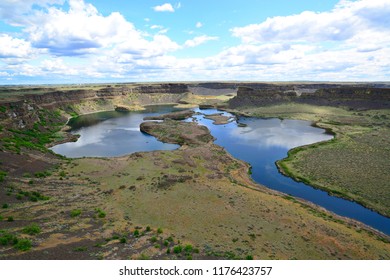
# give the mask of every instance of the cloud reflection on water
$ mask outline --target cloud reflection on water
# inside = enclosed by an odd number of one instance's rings
[[[248,126],[236,129],[232,129],[230,133],[233,137],[240,140],[241,142],[251,146],[278,147],[282,147],[287,149],[291,149],[295,147],[332,139],[334,136],[323,133],[319,135],[319,128],[308,126],[306,121],[292,120],[268,119],[256,119],[255,121],[251,120],[246,120],[242,121]]]

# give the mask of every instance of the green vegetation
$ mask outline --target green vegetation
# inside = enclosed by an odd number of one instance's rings
[[[181,253],[183,251],[183,247],[180,245],[178,245],[174,247],[173,250],[174,253],[177,254]]]
[[[50,176],[51,176],[51,172],[47,171],[42,171],[44,172],[37,172],[33,175],[37,178],[44,178]]]
[[[71,210],[70,215],[70,217],[74,218],[75,217],[80,216],[82,212],[82,210],[78,209],[73,209],[75,210]]]
[[[1,232],[0,230],[0,245],[6,246],[9,245],[15,245],[18,241],[18,240],[17,236],[6,231],[2,230]]]
[[[21,251],[26,251],[30,250],[31,246],[32,248],[32,244],[31,240],[27,239],[19,239],[17,243],[14,245],[14,249],[15,248]]]
[[[8,173],[4,171],[1,171],[0,169],[0,182],[3,182]]]
[[[150,257],[143,253],[142,253],[138,259],[139,260],[150,260]]]
[[[88,250],[89,249],[85,246],[79,246],[81,247],[77,247],[73,249],[73,251],[78,252],[84,252]]]
[[[169,236],[166,240],[169,242],[173,242],[174,240],[172,236]]]
[[[194,250],[194,249],[192,245],[186,245],[184,248],[184,252],[188,253],[192,253]]]
[[[105,218],[106,217],[106,213],[102,210],[99,208],[95,209],[95,210],[97,214],[97,217],[100,218]]]
[[[29,199],[29,200],[34,202],[41,201],[45,201],[50,199],[50,197],[42,195],[42,194],[36,191],[28,192],[30,191],[19,191],[16,195],[15,197],[19,200],[22,200],[24,197]]]
[[[1,139],[2,146],[6,149],[13,152],[20,153],[22,148],[37,150],[44,152],[50,152],[46,147],[46,145],[60,139],[57,133],[63,126],[60,115],[54,111],[41,109],[37,111],[39,122],[34,123],[33,127],[29,129],[25,129],[21,130],[10,128],[7,131],[7,135]],[[38,173],[38,178],[42,178],[39,176],[47,176],[47,174],[43,173],[42,174]]]
[[[138,229],[136,229],[135,231],[134,229],[133,236],[135,237],[139,237],[140,235],[140,233]]]
[[[12,246],[16,249],[22,251],[27,251],[31,249],[32,245],[32,244],[31,240],[27,239],[19,239],[17,236],[6,231],[0,231],[0,245],[5,246]]]
[[[40,233],[41,231],[40,227],[36,224],[35,223],[28,226],[24,227],[22,230],[23,233],[31,235],[35,235]]]
[[[157,242],[157,240],[158,240],[156,236],[154,236],[150,238],[150,241],[153,243]]]

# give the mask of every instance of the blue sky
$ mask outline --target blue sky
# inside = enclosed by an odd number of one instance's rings
[[[251,0],[239,1],[227,0],[223,1],[197,0],[166,1],[146,0],[140,1],[118,0],[2,0],[0,4],[0,84],[78,83],[103,82],[221,80],[282,81],[310,80],[315,81],[388,81],[390,76],[390,0],[335,0],[323,1],[301,0],[277,0],[269,1]]]

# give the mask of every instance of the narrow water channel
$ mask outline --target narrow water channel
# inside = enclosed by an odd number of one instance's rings
[[[278,172],[275,162],[287,156],[287,152],[292,148],[331,139],[331,135],[325,133],[323,129],[313,127],[310,122],[295,120],[263,119],[257,118],[241,118],[239,122],[247,125],[244,127],[240,126],[234,121],[224,125],[214,125],[212,120],[204,119],[204,114],[222,113],[228,116],[231,114],[214,109],[200,110],[195,110],[201,113],[186,121],[195,121],[208,127],[216,139],[215,143],[223,147],[236,158],[246,161],[252,166],[252,178],[258,183],[281,192],[310,201],[337,214],[358,220],[390,236],[390,219],[366,208],[356,203],[328,195],[326,192],[316,189],[285,176]],[[51,148],[54,152],[73,158],[86,156],[91,157],[108,157],[125,155],[140,151],[173,150],[179,146],[160,142],[153,137],[139,131],[139,126],[144,117],[154,115],[166,113],[175,110],[170,106],[153,106],[146,111],[125,113],[111,112],[97,113],[79,117],[70,122],[72,133],[79,134],[80,138],[77,142],[65,143]]]

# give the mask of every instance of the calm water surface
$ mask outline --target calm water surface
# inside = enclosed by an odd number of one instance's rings
[[[154,137],[140,131],[139,126],[143,121],[143,117],[157,115],[170,112],[175,109],[171,106],[150,106],[146,111],[134,112],[102,112],[81,116],[71,120],[69,124],[72,128],[71,133],[81,135],[77,142],[70,142],[58,145],[51,148],[54,152],[70,158],[89,157],[109,157],[120,156],[141,151],[170,150],[178,149],[179,145],[169,144],[159,141]]]
[[[390,235],[390,219],[380,215],[356,203],[329,195],[325,192],[296,181],[279,173],[275,165],[276,161],[285,157],[288,150],[295,147],[328,140],[334,136],[325,133],[323,129],[313,127],[310,122],[295,120],[265,119],[255,118],[240,118],[239,122],[245,124],[245,127],[239,127],[235,121],[225,125],[212,125],[213,120],[204,119],[202,115],[196,115],[195,120],[209,128],[213,136],[218,139],[214,142],[223,147],[235,157],[251,164],[252,168],[252,178],[257,182],[268,187],[312,202],[340,215],[358,220],[385,233]],[[139,126],[145,116],[155,115],[172,111],[172,107],[166,106],[154,106],[147,111],[126,113],[110,112],[98,113],[80,117],[70,124],[73,128],[72,133],[81,134],[80,139],[76,142],[63,144],[53,147],[54,152],[70,157],[97,156],[107,157],[124,155],[139,151],[166,150],[177,149],[177,145],[163,143],[150,136],[139,131]],[[223,113],[214,109],[198,110],[202,114]],[[231,116],[229,113],[223,112],[224,115]],[[193,121],[192,117],[186,121]]]

